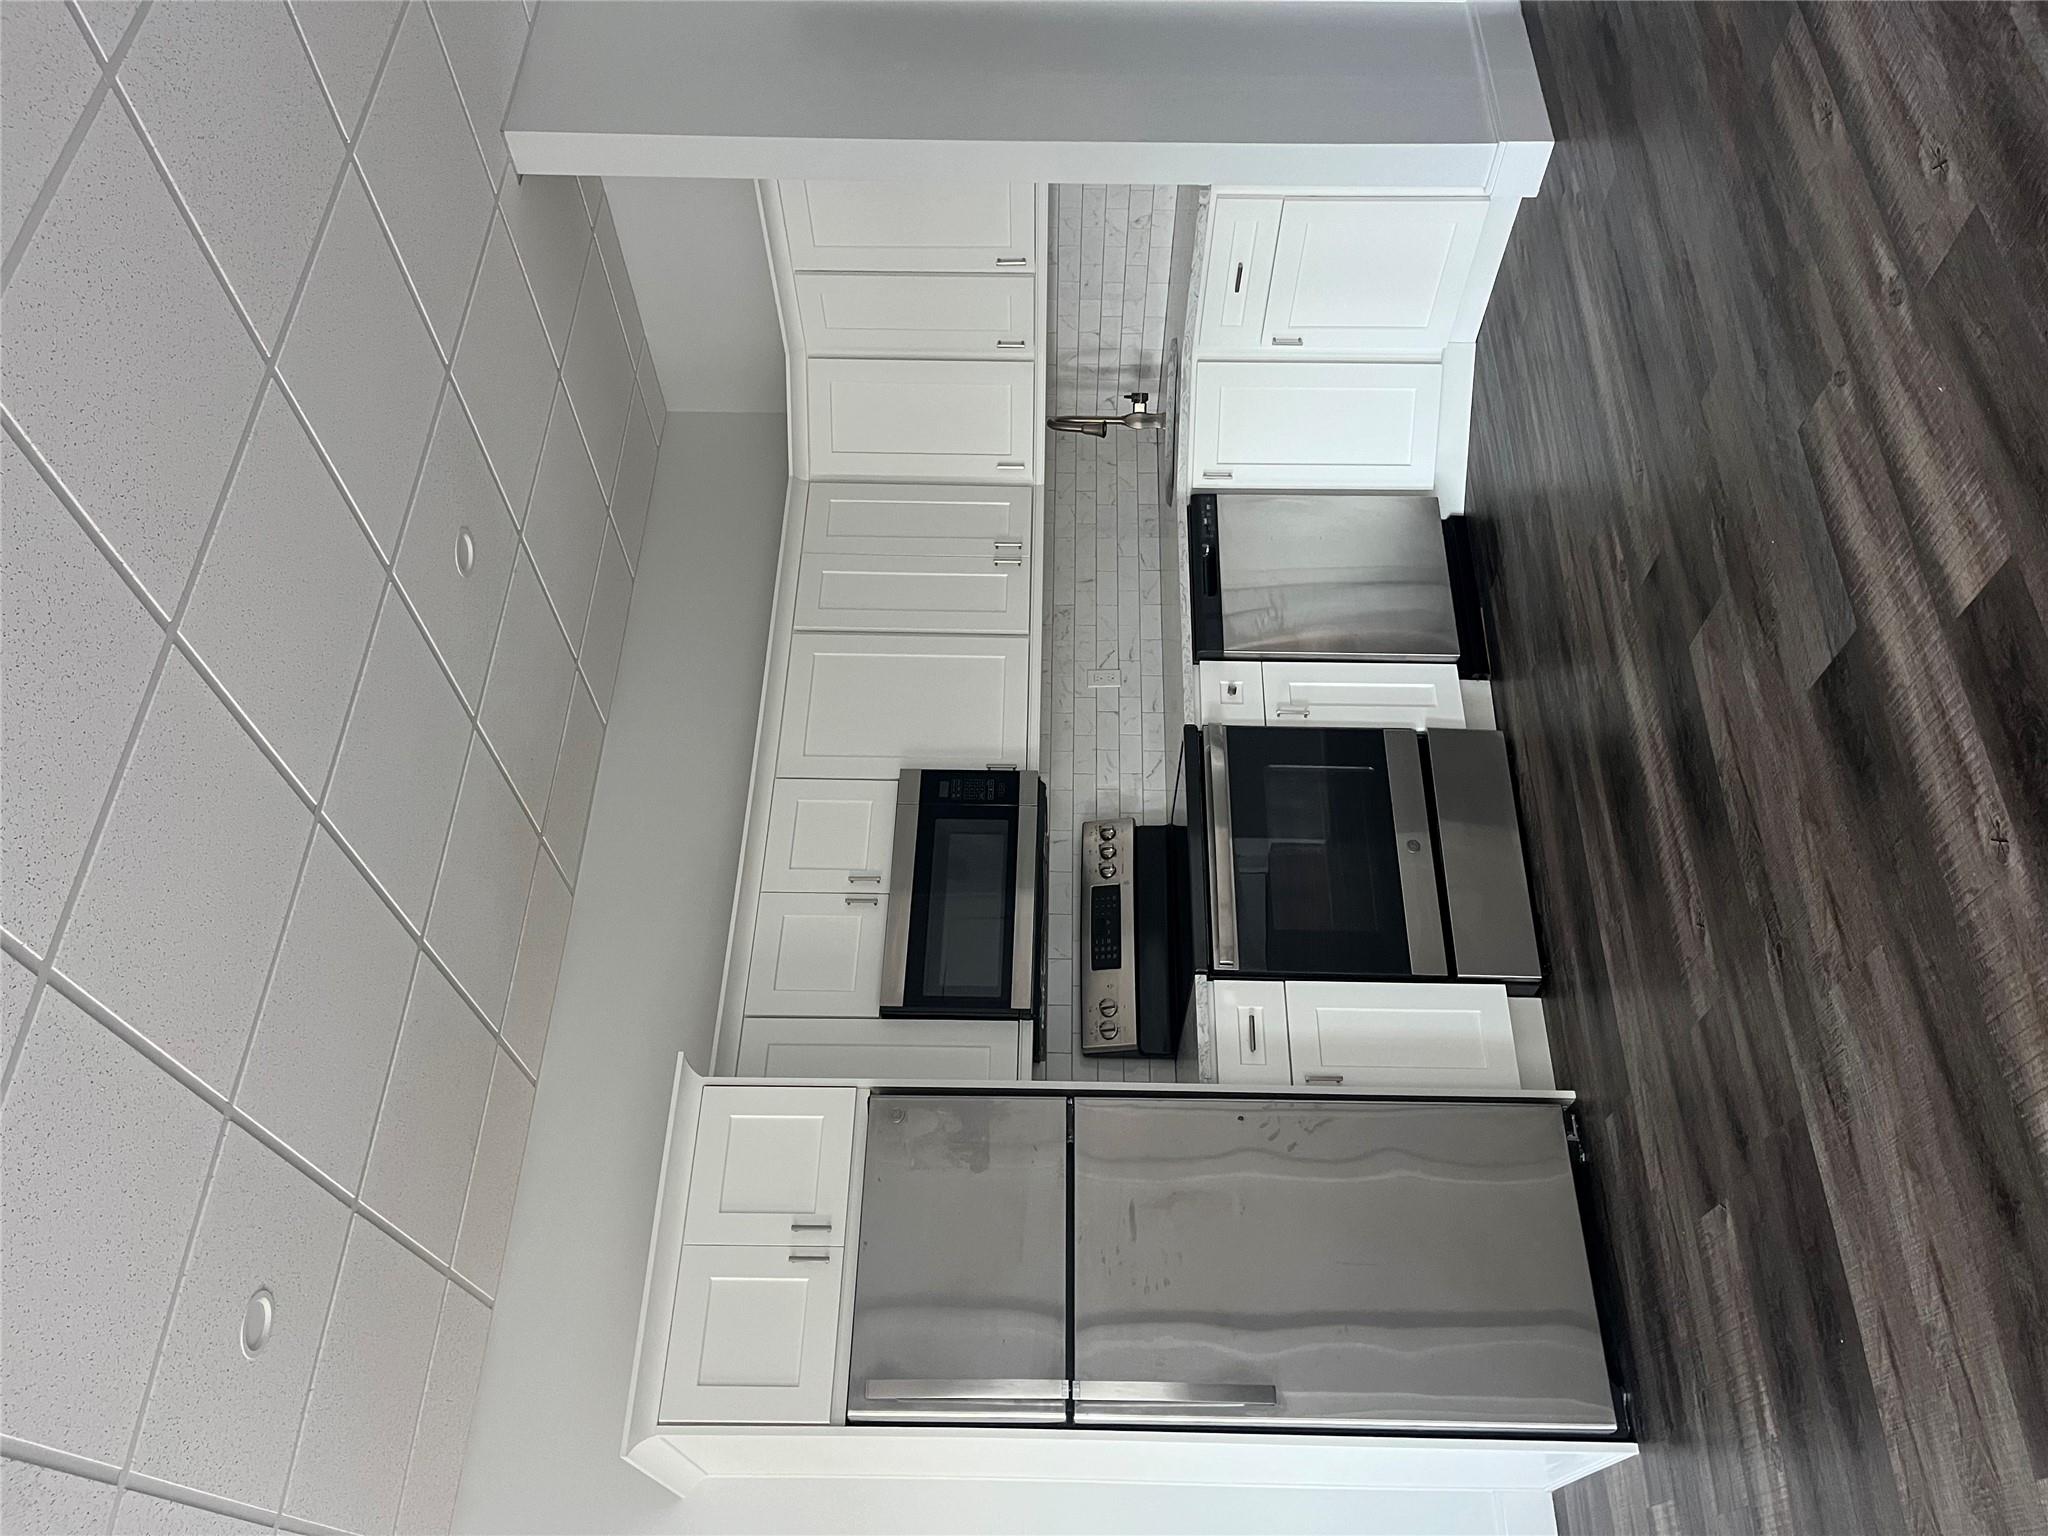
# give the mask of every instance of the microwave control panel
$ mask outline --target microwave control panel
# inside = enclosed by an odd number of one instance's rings
[[[1080,1048],[1086,1054],[1130,1053],[1137,1049],[1133,876],[1137,824],[1131,817],[1084,822],[1079,847],[1082,869],[1082,950]]]

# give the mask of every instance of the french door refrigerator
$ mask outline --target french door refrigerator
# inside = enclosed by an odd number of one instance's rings
[[[871,1100],[854,1304],[847,1419],[1088,1426],[1193,1426],[1340,1431],[1610,1435],[1619,1427],[1560,1108],[1539,1103],[876,1093]]]

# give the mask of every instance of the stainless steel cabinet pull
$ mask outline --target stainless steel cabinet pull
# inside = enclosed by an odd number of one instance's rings
[[[1274,713],[1278,716],[1285,716],[1307,718],[1311,715],[1308,705],[1281,705],[1275,707]]]
[[[1246,1015],[1247,1047],[1250,1052],[1255,1054],[1258,1050],[1258,1014],[1254,1011],[1248,1011]]]
[[[992,546],[998,550],[1013,549],[1021,552],[1025,548],[1024,540],[995,540]]]
[[[830,1250],[808,1250],[792,1249],[788,1254],[788,1261],[793,1263],[804,1262],[830,1262],[833,1255]]]
[[[852,906],[860,905],[871,906],[879,905],[879,896],[873,895],[848,895],[844,897],[845,905]]]
[[[999,348],[1025,348],[1028,344],[1028,339],[998,339],[995,344]]]
[[[1236,264],[1232,291],[1239,294],[1242,290],[1245,268],[1244,262],[1240,261]]]
[[[1024,461],[997,461],[995,465],[997,469],[1023,469],[1027,466]]]
[[[997,556],[992,558],[992,564],[996,566],[1020,566],[1024,563],[1021,556]]]
[[[1019,255],[1017,256],[1001,256],[995,258],[995,266],[1026,266],[1030,260],[1029,256]]]
[[[831,1231],[833,1224],[830,1219],[823,1220],[794,1220],[791,1224],[791,1232],[816,1231]]]
[[[1007,770],[1014,770],[1019,766],[1013,762],[990,762],[985,764],[986,769],[994,771]]]
[[[1344,1081],[1344,1076],[1340,1074],[1309,1074],[1304,1081],[1309,1085],[1341,1085]]]
[[[1304,345],[1303,338],[1298,336],[1290,337],[1276,335],[1270,338],[1271,344],[1277,346],[1297,347]]]
[[[1212,470],[1204,472],[1203,478],[1214,480],[1228,480],[1234,478],[1234,472]]]
[[[850,883],[865,883],[880,884],[883,878],[880,872],[864,871],[855,871],[848,874],[847,878]]]

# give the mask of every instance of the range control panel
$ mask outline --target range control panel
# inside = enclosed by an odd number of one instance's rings
[[[1087,821],[1082,828],[1079,850],[1082,868],[1082,951],[1080,1047],[1085,1054],[1108,1054],[1136,1049],[1136,962],[1134,939],[1133,868],[1137,825],[1132,817]]]

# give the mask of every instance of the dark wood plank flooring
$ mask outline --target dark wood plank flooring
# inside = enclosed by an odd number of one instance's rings
[[[1639,1367],[1642,1458],[1559,1496],[1560,1528],[1574,1533],[1992,1533],[2048,1531],[2048,7],[2010,5],[1531,5],[1527,15],[1559,142],[1548,182],[1516,231],[1480,345],[1470,493],[1502,638],[1501,717],[1514,742],[1554,981],[1550,1017],[1560,1079],[1581,1091]]]

